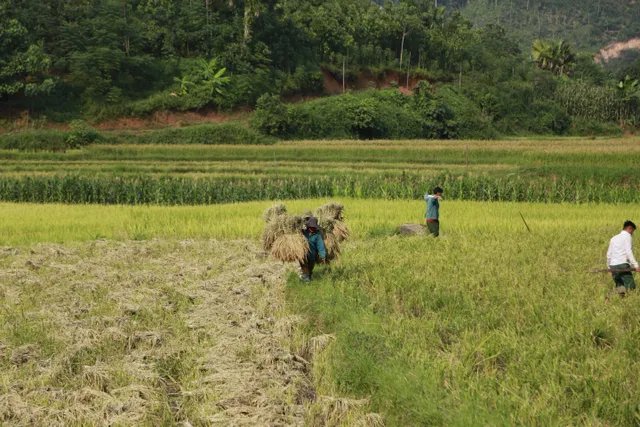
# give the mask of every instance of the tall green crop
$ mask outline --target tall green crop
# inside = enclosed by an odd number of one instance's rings
[[[392,200],[416,200],[436,186],[444,186],[447,198],[452,200],[569,203],[603,202],[608,203],[632,203],[640,201],[640,192],[637,185],[598,182],[587,180],[561,178],[527,177],[456,176],[448,174],[426,176],[420,175],[402,174],[401,176],[375,175],[368,177],[338,177],[334,176],[316,177],[260,178],[209,178],[130,176],[86,176],[80,175],[12,177],[0,175],[0,200],[12,202],[63,203],[69,204],[188,205],[216,204],[260,200],[316,198],[337,196]]]

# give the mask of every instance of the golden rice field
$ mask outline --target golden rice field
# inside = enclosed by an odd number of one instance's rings
[[[261,176],[332,176],[346,173],[360,175],[410,173],[414,174],[461,173],[498,176],[513,174],[524,176],[537,176],[553,174],[570,178],[587,178],[591,177],[626,180],[638,178],[636,165],[640,147],[637,137],[612,139],[549,139],[482,141],[284,141],[268,146],[225,146],[179,145],[175,146],[107,145],[95,145],[63,153],[41,152],[19,152],[11,150],[0,150],[0,175],[17,176],[31,174],[49,175],[64,174],[140,174],[198,176],[205,174],[236,177]]]
[[[196,425],[405,425],[633,425],[640,418],[638,354],[638,297],[614,298],[609,277],[585,272],[603,266],[608,239],[618,232],[624,219],[637,219],[638,205],[492,203],[445,201],[442,205],[442,238],[400,237],[393,232],[400,223],[422,221],[424,202],[342,199],[354,238],[343,247],[341,260],[328,268],[318,267],[316,282],[302,286],[292,268],[265,259],[256,246],[262,225],[261,213],[271,202],[185,207],[1,204],[0,241],[1,362],[0,421],[8,425],[149,425],[190,423]],[[301,212],[327,200],[284,201],[290,212]],[[519,213],[525,217],[532,231],[527,232]]]
[[[177,239],[258,239],[263,225],[261,213],[275,202],[252,202],[209,206],[119,206],[1,203],[0,245],[21,245],[46,242],[69,243],[101,239],[118,240]],[[544,204],[446,201],[447,218],[443,226],[448,234],[482,233],[517,233],[526,231],[519,213],[524,215],[532,230],[561,231],[577,226],[581,229],[594,231],[603,227],[616,228],[627,218],[633,218],[638,213],[636,205],[615,205],[597,204],[576,206],[572,204],[548,205]],[[371,236],[392,234],[395,226],[408,222],[420,222],[424,215],[424,203],[419,201],[399,201],[340,199],[347,207],[347,220],[356,240]],[[290,212],[300,212],[325,203],[328,199],[286,201]]]

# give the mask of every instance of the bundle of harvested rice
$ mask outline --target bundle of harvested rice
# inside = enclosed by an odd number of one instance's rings
[[[336,221],[332,218],[319,216],[318,218],[317,216],[319,227],[320,225],[320,230],[324,233],[333,233]]]
[[[287,214],[287,210],[284,204],[277,204],[279,205],[274,205],[268,208],[263,214],[263,218],[266,223],[267,223],[271,222],[273,218],[283,215]]]
[[[339,242],[334,232],[335,225],[339,222],[330,217],[325,216],[323,217],[318,217],[318,222],[320,226],[320,232],[327,251],[327,255],[326,259],[329,261],[334,260],[338,258],[340,253]]]
[[[306,256],[309,251],[309,245],[307,239],[300,233],[295,234],[285,234],[280,236],[275,240],[271,249],[271,255],[275,258],[283,262],[300,262],[304,261]]]
[[[326,230],[334,235],[338,243],[345,241],[349,236],[350,232],[348,227],[344,222],[344,218],[343,214],[344,208],[343,204],[336,202],[330,202],[324,205],[323,205],[316,209],[316,215],[318,216],[320,223]]]
[[[340,203],[336,202],[330,202],[326,204],[321,206],[316,209],[316,217],[327,217],[339,221],[344,221],[343,215],[344,205]]]
[[[322,237],[325,245],[327,258],[325,258],[329,261],[335,260],[339,257],[340,253],[339,243],[333,233],[328,233],[322,232]]]
[[[272,247],[278,237],[289,234],[300,235],[302,231],[304,222],[302,216],[285,214],[272,217],[269,222],[266,223],[262,235],[262,242],[264,250],[269,251]]]
[[[350,230],[349,229],[345,223],[341,221],[337,221],[334,223],[333,230],[333,234],[339,243],[344,241],[348,238],[350,234]]]

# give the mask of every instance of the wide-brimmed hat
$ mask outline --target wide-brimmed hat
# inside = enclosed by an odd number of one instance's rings
[[[306,221],[305,226],[308,228],[319,228],[318,220],[317,218],[312,216]]]

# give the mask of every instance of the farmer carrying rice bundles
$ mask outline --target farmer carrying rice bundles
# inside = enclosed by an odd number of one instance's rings
[[[288,214],[285,205],[276,205],[266,210],[263,216],[265,223],[262,235],[263,248],[275,258],[283,262],[298,262],[301,269],[301,279],[306,282],[311,281],[313,270],[317,262],[325,263],[337,259],[340,253],[339,244],[348,238],[349,230],[344,221],[343,213],[344,207],[341,203],[331,202],[319,207],[314,214],[310,211],[297,215]]]

